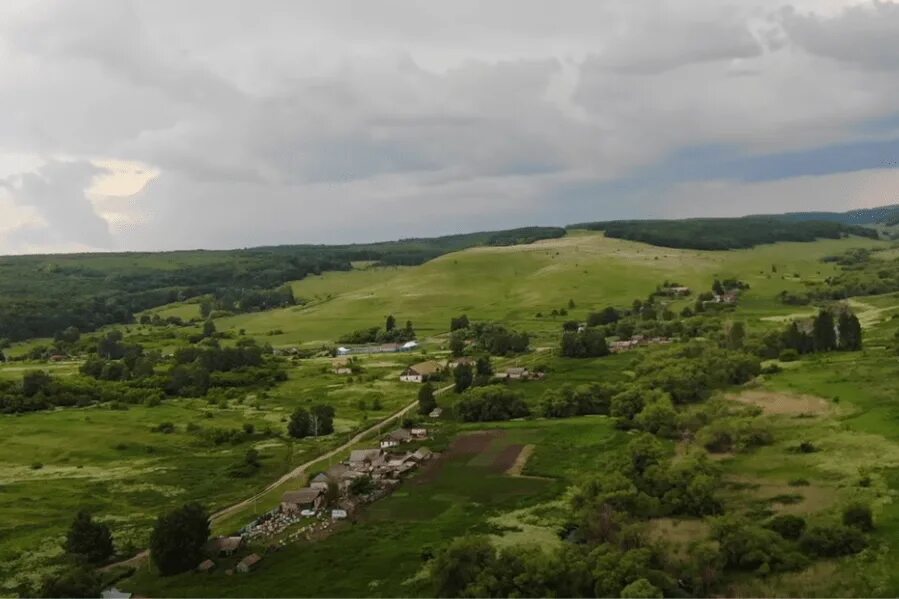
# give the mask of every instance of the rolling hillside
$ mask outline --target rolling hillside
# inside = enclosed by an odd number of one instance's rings
[[[311,276],[292,285],[296,296],[310,301],[307,305],[217,319],[220,330],[241,330],[277,345],[331,343],[343,333],[378,324],[390,312],[401,322],[412,320],[420,334],[445,333],[450,318],[463,313],[480,320],[497,320],[540,333],[554,333],[566,317],[550,318],[551,311],[566,308],[570,299],[576,303],[571,318],[583,318],[587,312],[610,305],[627,306],[635,297],[644,297],[665,281],[675,281],[699,290],[708,289],[715,277],[741,276],[753,286],[743,303],[747,310],[789,314],[790,309],[774,299],[778,292],[803,289],[803,281],[820,280],[836,272],[836,265],[820,263],[820,258],[854,247],[877,247],[885,243],[861,238],[767,245],[748,250],[713,252],[661,248],[580,231],[559,239],[542,241],[531,245],[496,248],[475,248],[450,254],[413,268],[382,268]],[[771,265],[780,265],[779,273],[772,274]]]

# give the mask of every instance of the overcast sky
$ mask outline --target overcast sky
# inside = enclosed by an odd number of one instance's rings
[[[498,0],[232,1],[88,0],[49,2],[5,0],[0,4],[0,253],[243,247],[263,244],[361,241],[613,218],[724,215],[813,209],[836,210],[899,203],[899,3],[825,0]]]

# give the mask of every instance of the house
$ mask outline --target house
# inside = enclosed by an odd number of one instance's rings
[[[661,293],[669,296],[680,297],[685,297],[690,295],[691,291],[689,287],[683,286],[665,286],[660,291]]]
[[[359,476],[363,476],[363,474],[352,470],[346,464],[337,464],[328,469],[325,475],[330,483],[336,484],[341,491],[345,491],[349,486],[353,479]]]
[[[350,469],[359,470],[368,468],[379,463],[383,463],[383,457],[380,449],[363,449],[351,451],[349,461]]]
[[[283,493],[281,501],[281,510],[287,512],[297,512],[306,509],[318,510],[324,502],[324,491],[320,488],[313,488],[309,487],[295,491],[290,491]]]
[[[412,340],[405,343],[401,346],[400,351],[411,351],[418,347],[419,345],[417,341]]]
[[[263,559],[258,554],[254,553],[246,557],[238,563],[236,568],[238,572],[244,573],[248,573],[256,568],[258,564]]]
[[[429,418],[439,418],[442,414],[443,409],[439,407],[435,407],[429,414]]]
[[[410,427],[409,431],[412,438],[417,440],[426,439],[428,436],[428,429],[420,426]]]
[[[406,429],[398,429],[389,433],[381,440],[380,445],[381,449],[385,449],[397,446],[401,444],[410,442],[413,437],[412,433]]]
[[[329,478],[327,474],[323,473],[319,473],[319,474],[312,478],[310,482],[309,487],[313,489],[320,489],[325,492],[327,492],[329,485]]]
[[[529,378],[530,374],[529,369],[522,367],[513,367],[515,368],[510,368],[505,371],[505,378],[510,379],[519,380],[523,380]]]
[[[230,537],[219,537],[211,539],[204,545],[204,550],[207,555],[219,557],[226,557],[232,555],[244,546],[244,538],[240,536],[232,536]]]
[[[196,571],[199,573],[208,573],[212,571],[216,566],[215,562],[210,559],[206,559],[197,566]]]
[[[408,382],[421,383],[442,372],[442,368],[440,364],[435,361],[426,361],[408,367],[401,375],[400,380],[404,382]]]

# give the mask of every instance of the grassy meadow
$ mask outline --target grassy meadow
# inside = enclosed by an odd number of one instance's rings
[[[599,233],[575,232],[565,237],[522,246],[474,248],[440,257],[416,268],[376,268],[312,276],[293,284],[295,296],[309,300],[307,305],[217,319],[218,330],[240,330],[276,345],[332,343],[342,334],[379,324],[392,312],[401,323],[411,319],[420,336],[445,334],[451,317],[464,313],[477,320],[496,320],[540,334],[551,341],[565,317],[550,317],[552,310],[566,308],[570,298],[577,304],[568,317],[584,319],[587,312],[610,305],[628,306],[636,298],[643,298],[665,280],[676,281],[697,290],[708,290],[714,278],[738,277],[752,285],[741,301],[741,312],[751,316],[787,315],[796,310],[778,303],[774,296],[782,290],[802,291],[804,281],[821,280],[837,272],[837,266],[820,262],[821,257],[841,253],[851,247],[877,247],[884,243],[858,238],[801,243],[779,243],[747,250],[711,252],[663,248],[605,237]]]

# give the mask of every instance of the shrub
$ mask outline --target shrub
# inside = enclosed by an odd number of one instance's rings
[[[799,354],[797,350],[790,348],[781,351],[779,355],[779,360],[783,362],[793,362],[799,360]]]
[[[802,534],[806,526],[805,520],[801,517],[789,514],[777,515],[767,523],[766,522],[765,527],[776,532],[785,539],[794,540],[798,539]]]
[[[855,528],[862,531],[867,532],[874,530],[874,525],[872,512],[869,506],[859,503],[852,503],[843,510],[842,521],[844,525]]]
[[[811,527],[803,533],[799,541],[800,549],[807,554],[818,557],[837,557],[859,553],[867,547],[867,541],[864,536],[857,528],[841,525],[819,526]]]

